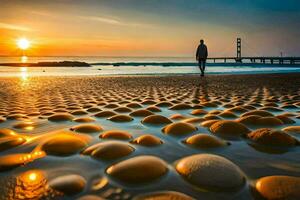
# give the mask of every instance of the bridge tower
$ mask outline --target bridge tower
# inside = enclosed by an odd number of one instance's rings
[[[237,53],[236,62],[242,62],[242,42],[241,38],[237,38]]]

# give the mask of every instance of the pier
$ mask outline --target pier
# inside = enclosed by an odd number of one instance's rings
[[[242,40],[241,38],[237,38],[237,45],[236,52],[237,50],[236,57],[211,57],[207,59],[211,63],[230,63],[257,64],[261,64],[280,65],[299,65],[300,63],[300,57],[282,57],[284,56],[272,57],[259,56],[255,57],[243,57],[242,54]]]

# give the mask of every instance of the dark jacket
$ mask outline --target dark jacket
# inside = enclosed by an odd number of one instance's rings
[[[207,59],[208,55],[208,53],[207,46],[204,44],[200,44],[197,49],[196,56],[197,60],[202,59]]]

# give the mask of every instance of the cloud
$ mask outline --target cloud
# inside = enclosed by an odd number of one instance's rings
[[[155,26],[148,24],[146,24],[136,23],[120,21],[121,20],[111,18],[95,16],[80,16],[81,19],[83,19],[98,22],[104,23],[112,25],[121,26],[138,27],[150,28]]]
[[[32,29],[27,27],[13,24],[3,23],[0,22],[0,29],[4,29],[15,30],[22,31],[26,31],[30,32],[28,31],[33,31]]]

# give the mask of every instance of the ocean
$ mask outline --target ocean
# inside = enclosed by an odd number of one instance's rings
[[[65,61],[79,61],[91,63],[92,67],[16,67],[0,66],[0,77],[37,76],[66,76],[89,75],[103,76],[114,75],[170,75],[193,74],[198,74],[199,70],[197,66],[192,66],[195,62],[194,58],[188,57],[106,57],[94,56],[82,57],[84,56],[62,57],[0,57],[0,63],[31,63],[42,62]],[[206,70],[206,74],[253,74],[276,73],[293,73],[300,72],[300,66],[289,66],[253,64],[248,65],[226,64],[216,64],[208,63]],[[116,63],[125,63],[125,66],[115,66]]]

